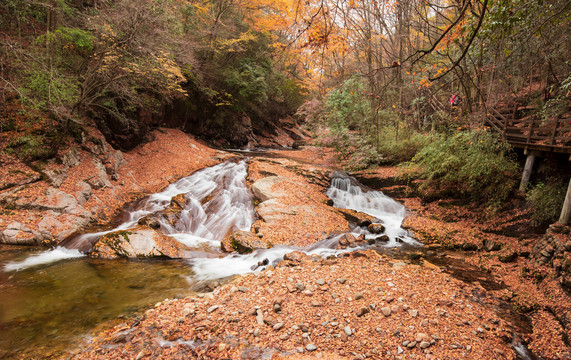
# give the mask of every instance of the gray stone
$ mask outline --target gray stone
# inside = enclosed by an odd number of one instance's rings
[[[210,307],[207,309],[208,314],[209,313],[211,313],[218,309],[221,306],[217,305],[214,305]]]
[[[352,335],[352,331],[350,327],[349,326],[345,326],[343,330],[345,334],[345,335],[350,336]]]
[[[317,348],[317,346],[313,344],[309,344],[306,346],[306,350],[309,351],[315,351]]]
[[[272,199],[286,195],[284,192],[277,190],[272,189],[275,184],[282,182],[291,182],[287,177],[279,176],[268,176],[270,177],[263,178],[253,183],[251,188],[252,192],[256,198],[263,202]]]

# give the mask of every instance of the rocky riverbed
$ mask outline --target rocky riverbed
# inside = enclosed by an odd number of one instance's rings
[[[423,203],[404,185],[395,182],[395,169],[385,168],[358,175],[380,181],[378,188],[399,198],[412,212],[404,224],[427,246],[399,254],[397,259],[372,250],[345,251],[325,258],[291,251],[282,262],[272,265],[261,262],[258,271],[211,283],[210,291],[180,299],[166,299],[135,319],[126,321],[98,334],[90,341],[69,351],[73,359],[156,359],[196,358],[211,359],[305,358],[452,359],[512,359],[517,356],[512,343],[517,332],[540,357],[547,359],[570,359],[568,315],[570,299],[558,282],[556,256],[566,256],[565,245],[550,252],[537,235],[513,237],[498,233],[506,224],[525,220],[520,213],[485,222],[463,206],[449,206],[447,202]],[[128,200],[161,190],[170,183],[199,169],[217,164],[235,155],[210,149],[174,129],[155,132],[155,139],[127,154],[115,153],[109,148],[98,156],[88,143],[77,152],[80,161],[53,165],[66,176],[61,183],[44,175],[41,181],[31,170],[29,180],[15,179],[2,190],[0,228],[3,243],[57,243],[86,224],[109,223]],[[324,194],[331,180],[332,152],[308,146],[301,151],[269,154],[249,161],[247,184],[255,196],[254,205],[258,218],[247,232],[259,244],[249,249],[279,246],[307,246],[331,235],[347,231],[362,215],[333,208]],[[456,254],[503,286],[490,288],[477,281],[466,281],[454,277],[445,260]],[[499,304],[510,303],[530,316],[533,333],[528,333],[501,313]],[[41,230],[45,212],[59,222],[58,228]],[[236,237],[231,232],[222,244],[225,251],[235,252]],[[345,249],[362,244],[347,240]],[[103,174],[97,161],[110,168]],[[15,159],[5,159],[6,163],[16,165]],[[94,252],[116,256],[117,252]],[[147,222],[142,231],[153,229]],[[100,186],[89,183],[101,180]],[[556,229],[557,235],[566,230]]]

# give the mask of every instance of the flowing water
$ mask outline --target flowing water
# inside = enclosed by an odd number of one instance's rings
[[[255,218],[252,196],[246,184],[247,164],[243,161],[230,161],[199,171],[172,184],[163,191],[152,195],[135,205],[125,215],[125,220],[117,227],[111,230],[81,235],[69,240],[61,247],[33,254],[8,252],[0,253],[0,301],[0,333],[0,359],[3,349],[17,352],[32,346],[66,347],[76,336],[82,336],[103,321],[121,316],[132,316],[135,312],[167,297],[185,296],[199,289],[207,282],[253,271],[261,265],[274,264],[282,260],[285,254],[294,250],[325,256],[356,249],[337,250],[339,236],[331,236],[306,248],[280,246],[258,250],[246,255],[228,255],[221,252],[220,241],[232,229],[249,230]],[[162,232],[188,247],[189,258],[175,261],[139,260],[96,260],[85,256],[99,237],[112,231],[134,228],[142,218],[156,218]],[[365,188],[354,179],[343,173],[333,173],[331,185],[327,192],[335,207],[351,209],[369,214],[383,223],[390,240],[383,247],[396,248],[403,244],[415,247],[421,245],[400,226],[407,212],[405,207],[382,193]],[[173,199],[184,196],[184,207],[175,221],[167,221],[165,214]],[[355,225],[351,233],[371,238],[378,236]]]

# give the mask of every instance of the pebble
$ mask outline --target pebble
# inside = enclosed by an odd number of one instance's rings
[[[217,305],[214,305],[210,307],[207,309],[208,314],[209,313],[211,313],[218,309],[221,306]]]
[[[345,326],[343,330],[344,330],[344,332],[347,336],[351,336],[352,332],[351,328],[349,326]]]
[[[340,278],[336,280],[337,282],[341,284],[346,284],[344,283],[348,280],[345,278]]]
[[[321,278],[317,280],[316,279],[316,283],[321,286],[325,284],[325,280]]]
[[[426,341],[421,341],[420,343],[420,347],[421,349],[425,349],[431,346],[431,343]]]
[[[409,310],[408,312],[410,316],[414,318],[418,316],[418,311],[416,310]]]
[[[397,353],[400,354],[401,354],[405,351],[400,347],[401,346],[397,347]]]
[[[274,312],[278,313],[281,312],[281,308],[280,304],[276,303],[273,308],[274,308]]]
[[[249,289],[243,286],[242,286],[238,288],[238,292],[239,291],[243,293],[244,293]]]
[[[357,316],[360,317],[370,312],[370,310],[366,307],[361,308],[357,313]]]
[[[218,350],[218,351],[222,352],[223,351],[226,349],[227,345],[225,343],[221,343],[220,345],[219,343]]]
[[[407,343],[407,348],[411,349],[415,347],[417,344],[417,342],[415,341],[410,342],[408,345]]]
[[[363,294],[360,292],[359,292],[355,294],[354,297],[355,300],[359,300],[363,298]]]
[[[296,283],[295,286],[296,289],[300,291],[303,291],[305,289],[305,285],[302,283]]]
[[[281,329],[282,327],[283,329],[284,324],[282,323],[277,323],[273,326],[273,330],[277,331]]]
[[[381,309],[381,313],[385,316],[387,317],[391,315],[391,309],[388,307],[382,307]]]
[[[309,351],[315,351],[317,348],[317,346],[313,344],[309,344],[306,346],[306,350]]]
[[[255,337],[258,337],[260,333],[260,331],[257,327],[254,331],[254,333],[253,333]]]

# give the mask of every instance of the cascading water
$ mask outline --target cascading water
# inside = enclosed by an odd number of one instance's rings
[[[364,191],[362,186],[354,179],[343,173],[334,173],[331,186],[326,193],[334,203],[334,207],[350,209],[369,214],[383,223],[390,241],[383,246],[391,247],[398,246],[402,243],[421,245],[417,241],[407,235],[407,231],[401,228],[401,224],[406,214],[406,208],[391,198],[378,191]],[[295,250],[299,250],[311,255],[325,256],[354,250],[356,249],[337,250],[339,235],[324,240],[305,248],[278,246],[269,249],[259,250],[247,255],[234,255],[221,258],[204,258],[192,260],[194,271],[200,279],[209,279],[225,277],[251,271],[262,261],[273,264],[282,260],[284,255]],[[365,228],[356,227],[351,232],[356,236],[363,235],[367,238],[379,236],[371,233]]]
[[[127,220],[112,230],[94,233],[84,234],[71,239],[55,249],[34,255],[24,261],[7,264],[4,269],[8,271],[19,270],[34,266],[80,256],[84,253],[89,252],[96,241],[102,236],[111,232],[125,230],[135,227],[142,218],[159,214],[169,206],[173,198],[184,193],[187,204],[180,214],[180,218],[174,225],[170,224],[164,219],[158,216],[162,231],[189,247],[194,247],[204,243],[217,247],[224,236],[233,228],[248,231],[255,217],[251,196],[245,180],[247,173],[247,166],[245,161],[236,162],[228,161],[218,165],[198,171],[192,175],[181,179],[170,185],[163,191],[150,196],[132,211],[127,214]]]
[[[113,230],[81,235],[64,244],[65,248],[61,247],[39,254],[20,262],[6,265],[5,270],[9,271],[22,269],[67,258],[80,256],[84,253],[90,251],[94,243],[102,236],[111,232],[133,228],[145,217],[154,217],[158,222],[163,232],[190,248],[195,248],[204,244],[209,245],[212,250],[189,260],[198,279],[215,279],[252,271],[259,262],[278,263],[286,253],[296,250],[304,251],[308,254],[325,256],[351,250],[337,250],[339,236],[331,237],[305,248],[278,246],[268,249],[257,250],[247,255],[226,255],[219,251],[220,241],[232,229],[249,230],[255,218],[251,195],[246,183],[247,166],[245,161],[235,162],[230,161],[201,170],[170,185],[164,191],[152,195],[127,214],[127,220]],[[403,242],[417,244],[415,240],[407,236],[407,232],[400,227],[406,213],[405,207],[378,191],[367,191],[354,179],[342,173],[334,173],[331,187],[326,191],[336,207],[356,210],[373,216],[383,223],[390,240],[385,246],[397,246]],[[185,205],[178,215],[176,221],[169,221],[163,214],[176,196],[184,195]],[[367,238],[376,236],[364,228],[357,227],[351,231],[356,236],[363,235]]]
[[[332,175],[332,184],[326,193],[333,202],[335,207],[341,208],[350,209],[368,214],[376,218],[383,223],[386,229],[386,233],[391,240],[385,246],[397,246],[401,243],[406,243],[420,245],[417,241],[407,235],[407,231],[401,228],[402,221],[406,215],[406,207],[379,191],[364,191],[363,186],[359,184],[356,180],[343,173],[337,172]],[[374,236],[364,229],[357,228],[352,231],[357,235],[363,234],[368,238]]]

